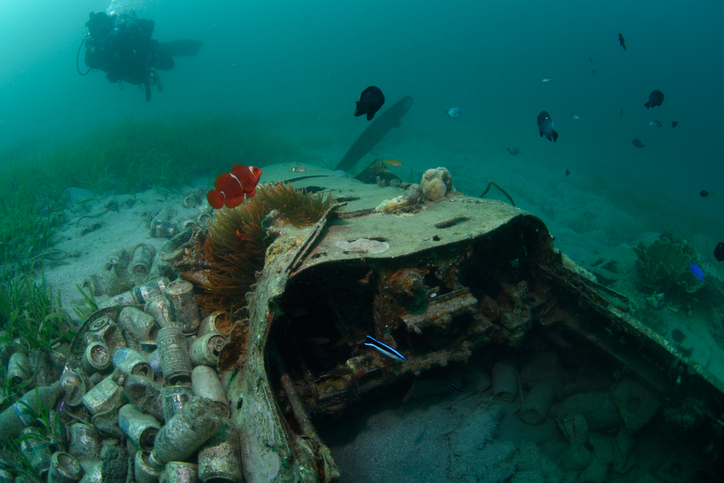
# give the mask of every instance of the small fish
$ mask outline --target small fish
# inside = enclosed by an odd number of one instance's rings
[[[589,69],[590,73],[595,76],[596,74],[597,76],[597,73],[596,69],[592,67],[592,68]]]
[[[333,175],[342,178],[347,178],[348,176],[347,172],[343,170],[335,170],[334,172],[333,170]]]
[[[672,125],[671,123],[672,128],[678,127],[676,126],[680,123],[677,121],[672,121]]]
[[[320,378],[324,379],[331,378],[348,375],[353,373],[352,369],[348,367],[335,367],[329,371]]]
[[[515,156],[519,154],[519,149],[516,147],[508,147],[507,150],[511,155]]]
[[[661,106],[664,99],[664,94],[658,90],[653,90],[649,96],[649,101],[644,104],[647,109],[652,107]]]
[[[623,118],[623,108],[621,108],[620,111],[620,117]]]
[[[382,91],[377,86],[370,86],[363,91],[360,96],[360,100],[356,102],[356,109],[354,115],[356,117],[366,114],[368,121],[372,119],[377,111],[381,108],[385,101]]]
[[[704,281],[704,274],[702,270],[698,265],[694,264],[690,264],[688,265],[689,269],[696,279],[700,281]]]
[[[575,113],[571,113],[570,116],[572,119],[579,120],[581,119],[580,115],[574,112]]]
[[[388,357],[395,360],[402,361],[408,360],[399,352],[393,348],[381,342],[380,342],[368,335],[364,344],[366,346],[371,347],[375,349],[379,352]]]
[[[214,189],[207,192],[207,200],[214,209],[219,209],[225,206],[228,208],[233,208],[241,204],[245,198],[252,198],[255,194],[255,189],[262,173],[260,168],[253,166],[244,166],[240,164],[235,164],[232,168],[231,172],[219,174],[214,183]]]
[[[413,377],[412,383],[410,388],[404,396],[402,400],[403,404],[409,401],[414,393],[416,385],[416,379]]]
[[[626,51],[625,39],[621,33],[620,34],[619,32],[618,37],[620,44],[624,51]]]
[[[547,76],[542,79],[543,84],[544,83],[548,83],[554,80],[554,78],[549,76]]]
[[[593,65],[593,61],[591,56],[588,56],[589,63],[592,65]]]
[[[327,373],[331,374],[340,375],[352,374],[354,372],[348,367],[337,367],[339,368],[334,368]]]
[[[565,174],[567,176],[571,175],[570,174],[570,173],[569,169],[566,169]]]
[[[449,382],[449,385],[453,387],[456,390],[460,392],[463,392],[463,390],[455,384],[451,382]]]
[[[724,261],[724,242],[719,242],[715,248],[714,251],[714,256],[716,260],[720,262]]]
[[[549,114],[545,111],[541,111],[537,118],[537,122],[539,130],[540,137],[546,136],[549,141],[557,142],[558,134],[553,128],[554,124]]]
[[[706,190],[702,190],[700,191],[700,195],[702,198],[706,198],[710,193]]]
[[[663,124],[659,121],[655,119],[647,123],[651,126],[656,127],[661,127],[662,125]]]
[[[348,334],[339,339],[334,345],[334,347],[341,347],[347,343],[350,337],[350,335]]]
[[[459,107],[455,107],[448,109],[447,114],[451,119],[457,119],[460,117],[461,111]]]
[[[403,163],[398,160],[394,159],[385,159],[381,161],[381,162],[390,166],[396,167],[400,167],[403,166]]]
[[[639,139],[634,139],[633,141],[633,145],[638,148],[643,148],[645,147]]]
[[[306,193],[318,193],[324,191],[326,188],[319,186],[314,185],[310,185],[300,189]]]
[[[306,339],[306,342],[316,345],[324,345],[329,344],[330,340],[328,338],[322,337],[310,337]]]
[[[291,169],[292,172],[302,173],[306,171],[306,168],[302,166],[297,166]]]
[[[347,324],[346,327],[353,333],[359,336],[366,337],[367,333],[365,331],[358,327],[354,326],[350,324]]]

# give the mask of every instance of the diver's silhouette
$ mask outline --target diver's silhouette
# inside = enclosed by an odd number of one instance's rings
[[[170,42],[160,42],[152,38],[154,26],[153,20],[139,18],[135,13],[107,15],[103,12],[90,12],[90,18],[85,24],[88,29],[88,34],[84,40],[86,48],[84,61],[89,68],[104,71],[110,83],[125,82],[144,86],[147,102],[151,99],[151,84],[157,85],[159,92],[163,89],[157,70],[170,70],[175,66],[173,56],[191,56],[196,54],[202,46],[204,42],[193,40],[181,40]]]

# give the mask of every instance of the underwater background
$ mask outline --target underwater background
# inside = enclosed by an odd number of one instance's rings
[[[55,150],[72,144],[77,151],[94,143],[107,146],[120,122],[165,123],[172,132],[180,118],[191,124],[229,115],[242,117],[247,128],[289,140],[327,166],[333,166],[368,123],[351,115],[360,92],[369,85],[379,86],[388,98],[386,107],[408,94],[415,103],[400,129],[394,130],[371,154],[403,161],[400,178],[441,165],[451,170],[456,189],[476,197],[491,178],[511,191],[521,207],[544,218],[560,246],[578,263],[595,255],[602,245],[630,241],[645,230],[659,232],[677,228],[709,238],[712,249],[724,236],[721,154],[723,51],[718,25],[724,13],[722,2],[705,1],[685,6],[675,1],[601,2],[354,1],[350,2],[230,1],[82,1],[66,2],[6,0],[0,7],[0,40],[4,53],[0,73],[0,164],[4,167],[21,159],[43,159],[52,164]],[[197,56],[177,58],[175,69],[161,73],[166,90],[147,103],[136,86],[111,84],[100,71],[81,77],[76,70],[76,56],[90,11],[129,11],[155,21],[154,38],[164,41],[190,37],[206,43]],[[280,159],[245,159],[243,152],[217,163],[212,133],[208,159],[202,155],[179,164],[179,172],[189,168],[215,176],[215,169],[238,162],[261,165]],[[555,144],[539,137],[535,120],[541,110],[549,111],[560,137]],[[647,110],[643,105],[654,88],[666,93],[663,106]],[[107,170],[115,176],[134,176],[132,170],[116,170],[112,159]],[[445,111],[460,106],[462,117],[450,120]],[[101,127],[107,136],[82,137]],[[619,47],[618,32],[625,36],[628,50]],[[154,140],[138,144],[143,156]],[[642,139],[644,150],[632,146],[633,138]],[[518,147],[520,156],[510,156],[507,147]],[[661,120],[662,128],[648,126],[652,119]],[[204,138],[203,128],[186,127]],[[703,188],[713,194],[705,199],[698,194]],[[87,71],[80,51],[79,70]]]
[[[377,118],[402,97],[411,96],[415,103],[400,123],[351,172],[355,175],[376,158],[400,161],[389,168],[405,182],[418,182],[428,168],[447,167],[456,190],[477,198],[492,179],[509,194],[518,207],[541,218],[555,237],[555,246],[584,268],[606,268],[622,251],[631,271],[646,272],[642,247],[670,231],[668,246],[690,243],[700,258],[687,258],[682,270],[695,289],[684,294],[687,302],[665,308],[664,299],[637,293],[642,321],[673,344],[672,354],[683,354],[724,381],[724,337],[721,298],[711,303],[712,286],[721,294],[724,266],[714,258],[714,247],[724,240],[721,138],[724,76],[723,3],[709,0],[687,5],[672,1],[546,2],[520,1],[309,1],[75,1],[67,2],[5,0],[0,3],[0,174],[0,330],[11,325],[37,348],[48,350],[74,338],[69,315],[57,310],[65,301],[87,303],[74,314],[84,320],[96,305],[90,285],[62,270],[64,264],[100,271],[112,250],[150,236],[138,212],[160,206],[192,188],[203,197],[217,176],[237,164],[262,167],[262,184],[280,172],[292,176],[290,165],[333,169],[371,122],[353,115],[361,91],[377,85],[387,98]],[[195,57],[177,57],[174,69],[160,72],[165,91],[153,89],[150,103],[136,85],[110,83],[101,71],[89,71],[83,60],[88,12],[131,12],[155,22],[154,39],[164,42],[190,38],[205,43]],[[374,408],[369,414],[380,422],[369,440],[388,442],[348,447],[347,463],[390,460],[374,469],[385,482],[388,469],[427,471],[415,460],[403,469],[398,468],[399,431],[389,429],[393,417]],[[550,114],[560,138],[554,143],[539,135],[536,117],[544,110]],[[84,240],[83,225],[118,210],[119,199],[126,210]],[[643,106],[654,89],[666,94],[662,105],[648,110]],[[484,197],[510,201],[500,190],[493,190]],[[353,422],[338,432],[345,437],[358,431]],[[441,384],[450,394],[461,390],[447,379]],[[104,203],[118,194],[115,211]],[[456,120],[447,115],[456,106],[462,114]],[[430,454],[437,453],[436,440],[428,439]],[[411,449],[420,442],[408,432]],[[693,292],[706,284],[700,300]],[[619,33],[626,39],[626,51],[619,43]]]

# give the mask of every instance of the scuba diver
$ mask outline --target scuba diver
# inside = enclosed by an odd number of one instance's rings
[[[84,62],[90,69],[84,74],[78,70],[81,75],[85,75],[92,70],[103,70],[111,83],[126,82],[137,85],[144,85],[147,102],[151,100],[151,85],[156,85],[160,93],[164,89],[157,70],[170,70],[175,66],[173,56],[193,56],[203,47],[203,42],[194,40],[181,40],[170,42],[160,42],[152,38],[154,26],[153,20],[139,18],[134,12],[108,15],[103,12],[90,12],[90,18],[85,24],[88,29],[88,33],[81,44],[86,46]],[[76,64],[80,52],[79,48]]]

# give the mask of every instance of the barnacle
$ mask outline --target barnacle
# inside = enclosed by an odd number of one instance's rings
[[[266,250],[275,238],[269,234],[273,226],[282,226],[287,223],[299,227],[316,223],[333,201],[331,195],[317,194],[309,194],[286,183],[259,185],[255,196],[234,209],[217,210],[204,245],[204,258],[210,265],[204,285],[205,292],[200,297],[202,306],[211,309],[235,310],[245,305],[245,295],[256,281],[255,273],[263,269]]]
[[[647,246],[640,242],[634,250],[638,256],[636,263],[641,280],[638,288],[644,293],[664,293],[668,301],[682,298],[697,291],[704,284],[694,276],[689,268],[690,264],[696,264],[698,260],[698,255],[694,248],[685,241],[675,242],[668,236],[662,235],[659,239],[654,241],[651,245]]]

